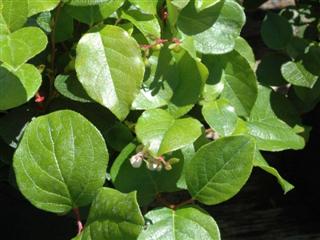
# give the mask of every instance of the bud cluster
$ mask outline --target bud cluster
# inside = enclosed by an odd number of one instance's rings
[[[136,150],[136,154],[131,157],[130,160],[132,167],[136,168],[140,168],[142,164],[143,160],[146,164],[146,166],[149,170],[154,171],[161,171],[163,168],[168,171],[172,169],[172,165],[180,161],[176,158],[172,158],[167,161],[162,156],[158,157],[154,157],[149,154],[148,150],[144,149],[142,145],[139,145]]]

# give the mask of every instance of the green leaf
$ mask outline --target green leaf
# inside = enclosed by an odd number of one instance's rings
[[[157,8],[158,0],[150,0],[146,1],[136,0],[130,0],[128,1],[135,5],[142,10],[142,12],[149,14],[156,15],[157,13]]]
[[[240,34],[240,32],[245,22],[245,15],[240,5],[232,0],[228,0],[224,1],[221,1],[214,5],[199,12],[197,10],[194,5],[194,1],[190,1],[187,7],[182,10],[179,16],[177,24],[180,31],[187,36],[193,36],[196,48],[199,52],[207,54],[223,54],[232,51],[235,45],[235,40]]]
[[[5,110],[13,108],[23,104],[32,98],[40,87],[42,79],[41,75],[37,68],[32,65],[28,64],[23,64],[19,69],[15,70],[10,69],[9,67],[4,65],[0,66],[0,100],[1,98],[0,105],[0,110]]]
[[[215,4],[216,4],[220,1],[222,0],[195,0],[195,6],[198,11],[201,11],[214,5]]]
[[[136,133],[139,140],[150,150],[153,155],[158,156],[172,151],[177,150],[185,146],[194,142],[201,134],[201,123],[195,119],[189,117],[189,118],[176,119],[166,111],[161,109],[154,109],[145,111],[138,120],[136,127]],[[185,131],[186,128],[189,131]]]
[[[291,39],[293,35],[293,33],[292,28],[287,19],[274,13],[270,12],[269,12],[263,22],[261,28],[261,35],[263,40],[269,48],[276,49],[281,49],[285,48]]]
[[[145,218],[149,220],[152,223],[146,227],[148,228],[142,232],[138,238],[138,240],[149,240],[153,239],[162,240],[185,240],[190,239],[220,240],[220,233],[217,224],[213,218],[207,213],[199,207],[187,206],[177,210],[173,210],[168,208],[164,208],[153,210],[146,214]]]
[[[140,88],[144,74],[144,64],[141,57],[141,53],[137,43],[126,31],[119,27],[108,25],[99,32],[85,34],[80,40],[77,47],[77,54],[75,66],[79,80],[90,97],[97,102],[111,110],[120,120],[125,119],[129,112],[132,103]]]
[[[0,39],[0,44],[1,48],[0,55],[0,61],[1,61],[17,69],[18,68],[25,63],[30,59],[35,56],[46,48],[47,42],[48,42],[47,37],[41,29],[36,27],[25,27],[14,32]]]
[[[27,20],[28,16],[28,0],[0,0],[0,3],[2,7],[0,10],[2,14],[3,18],[6,23],[7,27],[12,31],[14,31],[20,28],[24,25]],[[2,47],[1,41],[0,43],[1,47]]]
[[[109,0],[99,5],[87,6],[78,6],[66,5],[65,9],[68,14],[69,14],[74,18],[83,23],[85,23],[91,26],[96,23],[101,21],[107,18],[123,5],[124,1],[125,0]]]
[[[55,80],[54,84],[55,88],[59,91],[59,93],[66,97],[75,101],[84,102],[91,102],[90,98],[85,91],[82,86],[74,75],[58,75]]]
[[[280,184],[285,194],[294,188],[294,186],[281,177],[281,176],[277,170],[269,165],[268,163],[263,157],[259,151],[257,151],[256,154],[256,156],[253,162],[255,167],[259,167],[260,168],[277,178],[278,183]]]
[[[223,55],[219,56],[205,56],[203,60],[210,72],[209,78],[220,79],[224,86],[220,96],[228,100],[231,105],[235,108],[238,115],[244,116],[248,116],[255,102],[257,95],[257,82],[256,77],[248,62],[237,52],[233,51],[233,52]]]
[[[176,81],[177,77],[176,69],[172,62],[172,56],[167,48],[162,48],[159,54],[153,54],[148,60],[148,67],[146,68],[145,79],[142,85],[142,87],[139,93],[132,104],[132,108],[142,110],[151,109],[161,107],[168,104],[173,94],[173,91],[169,84],[172,81]]]
[[[108,144],[109,145],[114,149],[119,152],[125,147],[133,140],[133,136],[129,128],[125,125],[120,122],[118,122],[112,126],[108,131],[106,134],[107,145]]]
[[[295,62],[289,61],[281,66],[281,72],[284,78],[290,83],[297,86],[312,88],[316,82],[318,77],[314,75],[305,69],[304,65],[300,62]]]
[[[259,86],[259,92],[257,100],[251,112],[251,114],[246,124],[248,129],[248,133],[256,139],[257,145],[260,150],[273,151],[280,151],[288,149],[302,149],[304,146],[304,139],[296,134],[293,129],[284,122],[279,119],[274,112],[270,102],[272,90],[263,86]]]
[[[253,165],[253,160],[255,152],[255,144],[251,137],[243,136],[234,136],[230,137],[221,138],[200,148],[187,167],[186,178],[188,189],[194,199],[208,205],[218,204],[229,199],[238,193],[250,176]]]
[[[41,12],[48,11],[52,10],[59,4],[60,0],[27,0],[28,4],[28,16],[31,16]],[[22,0],[18,0],[20,1]]]
[[[316,75],[320,76],[320,68],[319,70],[320,62],[320,45],[312,45],[308,50],[306,54],[302,56],[303,64],[308,71],[313,74]]]
[[[273,86],[279,86],[287,84],[281,73],[281,66],[289,60],[288,56],[276,53],[270,53],[272,54],[265,55],[261,60],[261,61],[258,66],[256,74],[257,74],[258,81],[263,84],[265,84]]]
[[[122,193],[110,188],[101,188],[98,192],[91,206],[88,219],[85,227],[80,237],[75,239],[88,240],[136,240],[142,229],[144,224],[144,220],[139,208],[136,198],[136,193],[134,192],[127,194]]]
[[[98,130],[86,119],[76,112],[65,110],[55,112],[35,119],[28,125],[21,142],[14,155],[14,168],[18,185],[21,192],[32,204],[41,209],[56,213],[65,213],[69,211],[73,208],[84,206],[91,203],[97,191],[105,182],[106,171],[108,160],[108,152],[103,138]]]
[[[173,5],[179,9],[180,10],[184,8],[186,6],[187,6],[190,1],[191,0],[172,0],[171,3]]]
[[[129,10],[127,11],[122,11],[121,16],[121,18],[125,19],[129,21],[135,25],[144,35],[147,39],[156,39],[160,38],[160,33],[161,31],[159,23],[156,17],[152,15],[150,15],[144,14],[137,10]]]
[[[249,64],[252,69],[255,70],[256,60],[255,62],[255,57],[252,49],[248,42],[243,38],[242,37],[238,37],[235,42],[235,46],[234,50],[237,52],[248,61]]]
[[[220,136],[227,136],[231,135],[234,131],[236,126],[237,120],[237,114],[235,113],[235,109],[224,99],[220,99],[215,101],[206,103],[204,104],[202,109],[202,113],[206,121],[212,129],[214,129],[219,135]]]
[[[177,186],[177,182],[181,175],[182,170],[184,162],[181,159],[178,163],[172,166],[172,170],[169,171],[163,170],[159,172],[157,171],[150,171],[144,164],[139,168],[133,168],[129,161],[131,156],[136,153],[137,143],[130,143],[124,148],[114,162],[112,166],[110,174],[115,188],[123,192],[137,191],[138,200],[139,204],[145,206],[149,204],[153,201],[157,194],[164,192],[174,192],[178,190]]]
[[[203,63],[196,61],[186,52],[182,52],[176,59],[177,64],[177,68],[175,70],[178,78],[170,82],[171,87],[173,90],[173,96],[170,102],[178,107],[187,107],[188,105],[192,105],[197,103],[203,90],[203,88],[208,77],[209,71]]]
[[[113,1],[111,0],[61,0],[64,2],[70,5],[79,6],[88,6],[101,4],[103,3]]]

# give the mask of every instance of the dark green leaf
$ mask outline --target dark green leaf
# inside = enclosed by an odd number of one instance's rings
[[[222,138],[201,147],[187,166],[186,179],[188,189],[194,199],[198,200],[204,204],[211,205],[220,203],[229,199],[239,192],[248,179],[251,173],[255,151],[255,144],[251,137],[244,136],[235,136]]]
[[[261,35],[263,39],[263,40],[269,48],[276,49],[281,49],[285,48],[291,39],[293,35],[292,27],[291,26],[287,20],[287,19],[274,13],[270,12],[269,12],[263,22],[261,29]]]
[[[157,209],[151,211],[144,217],[152,223],[141,234],[138,238],[138,240],[149,240],[153,239],[162,240],[192,240],[196,239],[211,240],[220,240],[220,234],[219,229],[216,222],[210,215],[200,208],[196,207],[188,206],[177,210],[174,210],[166,208]]]
[[[19,188],[22,193],[32,204],[41,209],[52,212],[59,213],[65,213],[74,208],[87,205],[92,201],[98,189],[104,184],[108,159],[108,152],[106,148],[104,140],[98,130],[86,119],[76,112],[66,110],[56,112],[43,116],[37,118],[28,125],[21,142],[14,155],[14,168]]]
[[[88,240],[136,240],[142,229],[144,224],[144,220],[139,208],[136,198],[136,193],[134,192],[128,194],[124,194],[110,188],[101,188],[97,194],[92,204],[86,225],[81,235],[75,239]]]
[[[240,5],[232,0],[228,0],[224,1],[221,1],[214,5],[199,12],[196,10],[194,1],[191,1],[181,12],[177,22],[179,30],[184,34],[189,36],[193,36],[196,48],[199,52],[207,54],[223,54],[232,51],[235,45],[235,40],[240,34],[240,32],[245,22],[245,15]]]

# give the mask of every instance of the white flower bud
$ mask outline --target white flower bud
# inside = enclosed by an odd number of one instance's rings
[[[159,163],[152,161],[148,162],[147,161],[147,165],[146,163],[148,169],[152,171],[153,171],[157,170]]]
[[[142,152],[140,152],[134,155],[130,158],[130,162],[132,166],[132,167],[137,168],[139,168],[141,165],[144,157]]]

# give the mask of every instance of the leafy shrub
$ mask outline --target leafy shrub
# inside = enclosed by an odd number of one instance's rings
[[[73,210],[77,218],[79,233],[74,239],[221,239],[215,219],[195,204],[214,205],[227,200],[237,194],[247,181],[254,167],[259,167],[276,177],[285,194],[293,188],[264,158],[261,151],[275,152],[290,149],[302,149],[307,141],[309,127],[303,125],[300,115],[313,109],[319,101],[320,52],[319,39],[320,20],[319,1],[306,0],[279,12],[269,12],[262,23],[261,36],[271,52],[263,57],[258,67],[252,50],[240,33],[246,21],[243,7],[235,0],[152,0],[148,1],[130,0],[1,0],[0,5],[0,86],[0,135],[1,179],[17,186],[23,195],[37,208],[59,214],[66,214]],[[79,208],[89,206],[90,209],[84,229],[81,222]],[[245,6],[252,7],[252,1],[244,1]],[[12,165],[15,174],[9,174]]]

